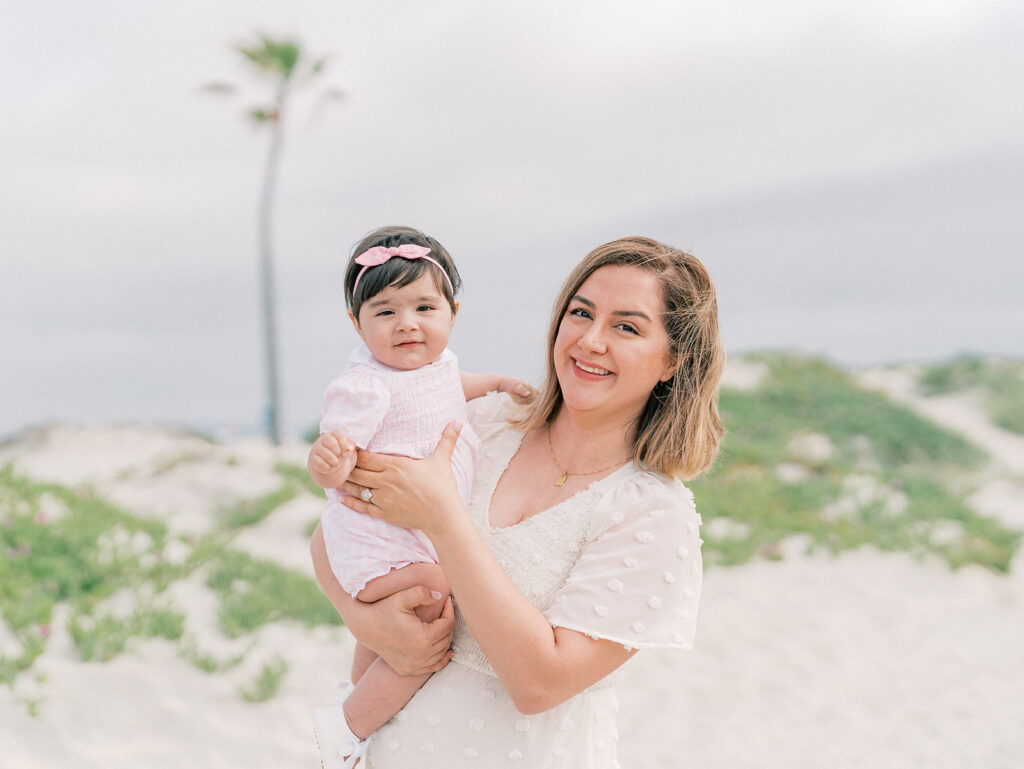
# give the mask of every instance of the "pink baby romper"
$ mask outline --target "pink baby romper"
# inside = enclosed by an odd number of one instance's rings
[[[364,344],[353,352],[345,369],[332,381],[325,392],[320,434],[340,429],[360,447],[373,452],[422,458],[433,452],[447,423],[455,422],[463,425],[452,459],[452,467],[462,499],[468,504],[480,443],[467,421],[466,403],[456,356],[448,348],[432,363],[411,371],[390,368],[375,359]],[[354,598],[370,580],[412,563],[438,561],[431,542],[421,531],[404,528],[355,512],[344,505],[345,495],[335,489],[328,489],[329,504],[322,515],[322,526],[329,563],[339,583]]]

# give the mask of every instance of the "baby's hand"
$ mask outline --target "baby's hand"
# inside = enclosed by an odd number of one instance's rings
[[[357,446],[354,441],[341,431],[336,430],[322,435],[314,444],[308,457],[308,469],[313,480],[323,488],[336,488],[345,481],[355,464],[357,453]]]
[[[529,398],[533,395],[533,391],[529,384],[524,381],[514,377],[504,376],[499,380],[498,391],[508,393],[516,397],[523,399]]]

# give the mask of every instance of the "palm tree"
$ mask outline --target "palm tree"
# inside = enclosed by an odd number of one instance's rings
[[[258,210],[258,237],[260,288],[265,358],[266,398],[265,426],[272,442],[277,445],[280,441],[279,381],[278,372],[272,234],[273,204],[284,136],[284,119],[289,98],[297,89],[310,85],[323,73],[326,63],[325,57],[308,60],[300,43],[296,40],[275,38],[259,32],[254,40],[237,44],[233,46],[257,77],[271,86],[270,100],[261,105],[247,108],[246,117],[257,126],[270,129],[270,141],[265,161]],[[222,82],[205,85],[204,90],[229,95],[235,91],[235,86]],[[336,99],[342,95],[337,89],[329,88],[321,93],[321,98]]]

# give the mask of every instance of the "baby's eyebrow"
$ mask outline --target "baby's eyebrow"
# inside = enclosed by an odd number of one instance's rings
[[[370,308],[374,308],[386,305],[393,304],[395,300],[388,298],[383,298],[366,301],[365,305]],[[435,294],[433,295],[425,295],[417,297],[413,300],[416,303],[431,302],[436,303],[441,301],[441,297]]]
[[[645,312],[634,310],[614,310],[611,315],[623,317],[639,317],[651,321],[651,319]],[[571,301],[576,301],[593,310],[596,306],[592,301],[578,294],[572,297]]]

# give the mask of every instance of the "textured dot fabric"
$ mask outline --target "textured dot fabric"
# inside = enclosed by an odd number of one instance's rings
[[[469,403],[469,420],[481,441],[480,457],[468,510],[485,543],[521,592],[544,614],[551,624],[622,644],[630,649],[692,647],[701,585],[700,522],[690,492],[681,484],[630,464],[597,481],[564,502],[510,527],[490,527],[488,513],[491,496],[523,437],[505,423],[516,407],[507,395],[493,394]],[[433,676],[398,715],[371,737],[366,761],[370,768],[385,769],[414,766],[423,769],[458,766],[585,767],[607,769],[618,767],[614,678],[628,674],[628,666],[547,712],[529,716],[519,713],[498,680],[461,615],[456,611],[453,661]]]
[[[421,458],[433,452],[446,425],[453,421],[464,425],[453,455],[452,465],[462,499],[468,500],[479,449],[479,440],[467,422],[466,405],[456,356],[448,349],[434,363],[409,371],[393,369],[375,360],[364,344],[353,352],[345,369],[332,381],[325,392],[320,434],[340,429],[361,447],[374,452]],[[370,580],[412,563],[438,561],[431,542],[422,532],[397,526],[358,513],[344,506],[345,495],[331,488],[327,492],[329,503],[322,516],[322,528],[330,567],[343,588],[355,598]]]

